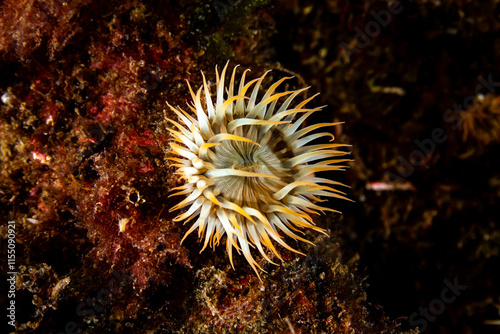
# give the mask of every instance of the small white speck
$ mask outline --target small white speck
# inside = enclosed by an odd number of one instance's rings
[[[12,103],[14,99],[14,97],[11,93],[7,91],[1,97],[2,103],[6,104],[7,105],[12,106]]]

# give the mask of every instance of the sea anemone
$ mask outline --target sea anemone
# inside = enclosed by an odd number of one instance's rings
[[[283,261],[272,241],[291,251],[304,254],[287,245],[281,232],[296,240],[313,244],[295,233],[303,233],[300,229],[309,228],[326,234],[325,230],[315,226],[311,215],[326,211],[339,212],[315,203],[326,201],[318,196],[346,199],[346,194],[330,186],[344,186],[340,182],[315,176],[317,172],[344,170],[345,166],[339,164],[351,160],[337,158],[350,153],[336,149],[348,145],[327,143],[311,145],[311,142],[323,137],[335,138],[331,133],[325,132],[310,134],[313,130],[341,123],[320,123],[303,127],[304,123],[309,116],[323,107],[307,108],[306,106],[316,95],[294,104],[294,98],[309,88],[275,93],[278,86],[291,76],[283,78],[271,85],[260,99],[258,97],[261,85],[269,70],[255,80],[245,83],[245,79],[248,69],[243,72],[236,94],[234,92],[237,65],[234,69],[228,87],[224,85],[227,63],[219,77],[216,66],[216,94],[214,103],[203,72],[203,86],[195,93],[187,82],[194,103],[189,106],[195,117],[181,109],[169,106],[178,117],[178,121],[167,119],[173,126],[169,130],[173,138],[169,157],[185,184],[173,189],[181,191],[171,195],[188,195],[185,199],[173,207],[171,211],[189,207],[185,212],[177,216],[174,220],[188,222],[197,218],[185,235],[182,241],[197,228],[200,240],[204,238],[203,250],[209,245],[215,247],[226,233],[226,246],[229,259],[233,268],[233,247],[244,256],[260,278],[257,268],[263,270],[251,255],[250,248],[256,247],[266,260],[276,265],[263,248],[264,245]]]

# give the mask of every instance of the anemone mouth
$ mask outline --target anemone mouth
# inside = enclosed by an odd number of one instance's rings
[[[280,204],[269,195],[276,193],[285,185],[293,179],[293,171],[283,166],[282,162],[276,152],[273,152],[273,147],[266,138],[260,138],[260,146],[249,143],[225,141],[214,149],[215,157],[213,163],[214,167],[221,170],[226,169],[238,170],[247,173],[252,173],[260,175],[267,175],[270,177],[255,176],[255,177],[235,175],[222,176],[214,181],[214,195],[221,195],[228,200],[240,206],[246,206],[256,209],[261,209],[261,205]],[[248,138],[253,140],[258,138]]]
[[[292,106],[292,101],[305,89],[275,93],[276,88],[287,78],[283,78],[271,85],[258,101],[260,86],[267,72],[259,78],[245,84],[245,75],[248,70],[243,72],[238,90],[234,95],[236,67],[233,71],[228,88],[223,85],[227,63],[220,76],[216,70],[216,98],[214,103],[204,76],[203,85],[195,94],[189,85],[194,104],[191,109],[197,117],[192,116],[181,109],[170,107],[180,121],[168,120],[175,128],[169,128],[174,140],[171,144],[171,152],[178,157],[169,157],[186,182],[176,189],[180,191],[172,195],[186,195],[185,199],[171,209],[171,212],[188,206],[187,211],[177,216],[174,221],[197,219],[186,233],[183,240],[197,228],[200,239],[205,239],[202,251],[210,244],[215,247],[226,234],[226,248],[233,268],[232,252],[233,248],[242,253],[259,276],[257,268],[262,270],[251,254],[250,247],[255,247],[268,262],[274,263],[264,251],[263,245],[281,259],[280,254],[273,245],[273,241],[292,251],[302,254],[288,245],[280,232],[294,239],[311,243],[295,233],[303,229],[312,229],[325,234],[324,230],[314,225],[311,215],[326,211],[339,212],[315,203],[324,201],[320,197],[346,198],[344,193],[331,186],[344,186],[336,181],[315,176],[316,172],[342,170],[346,167],[338,164],[351,160],[338,158],[350,153],[338,149],[346,144],[310,144],[323,136],[334,138],[329,132],[310,133],[320,128],[335,125],[340,123],[321,123],[303,127],[307,117],[322,108],[306,108],[307,104],[314,96]],[[206,104],[202,103],[202,91]]]

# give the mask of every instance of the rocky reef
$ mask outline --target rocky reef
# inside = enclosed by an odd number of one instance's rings
[[[439,333],[494,333],[500,326],[499,252],[500,240],[498,206],[500,175],[496,157],[500,152],[499,1],[491,1],[281,1],[115,1],[5,0],[0,6],[0,212],[2,271],[13,280],[2,280],[2,305],[16,304],[10,332],[27,333],[418,333],[419,329]],[[279,248],[285,261],[278,266],[261,261],[264,270],[261,282],[243,257],[235,255],[235,270],[231,268],[225,249],[220,246],[202,251],[195,232],[180,244],[188,227],[172,220],[177,214],[169,211],[179,200],[168,196],[182,182],[166,158],[170,139],[165,119],[174,115],[165,103],[185,107],[191,100],[186,80],[198,89],[202,82],[201,69],[212,83],[215,65],[224,65],[228,60],[251,70],[252,79],[270,68],[269,81],[292,75],[285,88],[299,89],[309,85],[321,93],[316,104],[328,106],[308,122],[346,121],[334,130],[339,141],[352,144],[354,161],[340,181],[353,187],[347,193],[356,203],[334,202],[344,215],[327,215],[314,219],[330,236],[304,231],[314,245],[292,243],[306,257]]]

